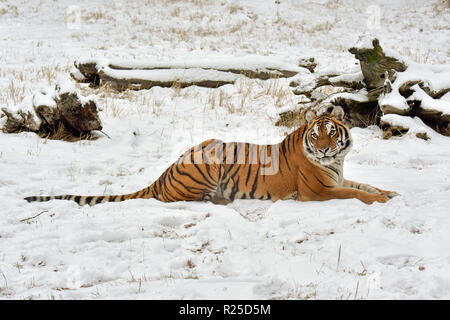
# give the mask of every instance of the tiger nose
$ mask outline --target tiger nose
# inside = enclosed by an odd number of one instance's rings
[[[327,148],[320,148],[319,151],[320,152],[324,154],[326,154],[326,153],[329,149],[329,147],[325,147]]]

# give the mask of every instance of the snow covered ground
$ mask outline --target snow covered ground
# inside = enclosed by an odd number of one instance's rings
[[[241,80],[234,84],[215,89],[197,88],[160,88],[119,94],[107,89],[80,87],[84,95],[95,94],[102,109],[100,115],[108,138],[71,143],[41,139],[30,133],[14,135],[0,133],[0,299],[7,299],[182,299],[450,299],[450,139],[430,131],[428,142],[411,135],[384,141],[379,128],[353,129],[354,149],[346,158],[345,173],[347,178],[399,192],[400,196],[384,204],[365,205],[357,200],[333,200],[324,202],[266,201],[241,200],[225,206],[208,203],[162,203],[155,200],[135,200],[84,207],[65,201],[27,204],[22,197],[41,194],[112,194],[133,192],[148,185],[187,148],[209,138],[272,144],[282,140],[287,131],[274,125],[279,110],[294,105],[297,98],[289,92],[286,80]],[[260,55],[293,63],[298,59],[313,56],[319,61],[318,69],[357,72],[359,67],[346,49],[356,44],[362,35],[376,35],[383,46],[412,61],[430,64],[449,63],[449,10],[443,1],[385,1],[335,0],[263,2],[255,1],[79,1],[75,7],[70,1],[43,1],[37,2],[2,0],[0,4],[0,107],[17,105],[33,91],[55,83],[57,77],[68,74],[74,60],[94,58],[163,61]]]

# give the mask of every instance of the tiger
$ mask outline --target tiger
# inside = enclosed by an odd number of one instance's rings
[[[236,199],[256,199],[276,201],[292,199],[300,201],[321,201],[333,199],[348,199],[355,198],[366,204],[377,202],[384,203],[399,193],[383,190],[366,184],[344,179],[343,174],[344,159],[353,146],[353,140],[349,128],[343,123],[344,111],[341,107],[335,107],[332,111],[319,114],[312,110],[306,111],[304,124],[284,138],[280,143],[271,145],[262,145],[240,142],[226,142],[216,139],[206,140],[186,151],[149,186],[139,191],[129,194],[97,196],[64,195],[50,196],[34,196],[23,198],[29,202],[36,201],[42,202],[57,199],[72,200],[81,205],[93,205],[108,202],[118,202],[131,199],[147,199],[152,198],[165,202],[188,201],[210,201],[217,204],[227,204]]]

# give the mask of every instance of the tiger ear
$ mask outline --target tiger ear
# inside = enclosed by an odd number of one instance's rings
[[[332,112],[331,113],[332,116],[341,121],[344,119],[345,112],[343,108],[339,106],[335,106]]]
[[[316,113],[312,110],[308,110],[305,115],[305,120],[306,118],[307,123],[311,123],[312,120],[316,117]]]

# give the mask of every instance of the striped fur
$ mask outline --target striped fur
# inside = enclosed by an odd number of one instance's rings
[[[270,145],[259,145],[247,143],[229,142],[213,139],[205,141],[187,151],[174,163],[151,185],[137,192],[123,195],[95,196],[64,195],[58,196],[35,196],[24,198],[28,201],[47,201],[55,199],[72,200],[81,205],[93,205],[106,202],[115,202],[140,198],[154,198],[164,202],[206,200],[216,203],[225,203],[238,199],[256,199],[273,200],[295,199],[300,201],[323,200],[338,198],[356,198],[368,204],[375,201],[384,202],[397,194],[364,184],[345,180],[343,176],[343,160],[353,144],[349,129],[334,115],[328,114],[314,117],[307,123],[289,135],[280,144]]]

